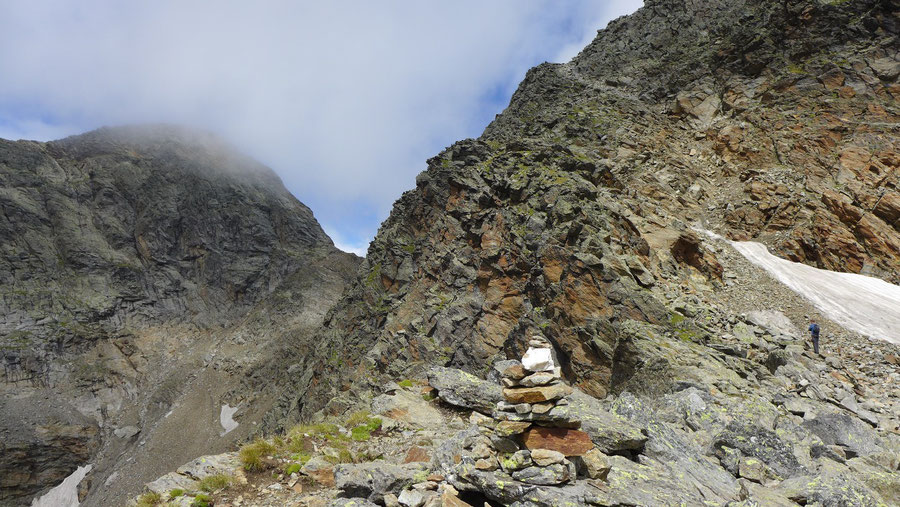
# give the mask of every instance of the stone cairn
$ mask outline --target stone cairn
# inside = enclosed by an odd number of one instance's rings
[[[560,368],[555,365],[551,344],[541,336],[534,336],[529,341],[529,347],[521,361],[513,360],[499,362],[495,366],[503,386],[504,401],[498,403],[491,417],[496,421],[494,447],[506,456],[499,459],[499,466],[515,479],[525,483],[539,485],[560,485],[575,480],[579,469],[586,475],[596,477],[592,469],[591,454],[596,451],[589,435],[579,429],[582,421],[570,414],[569,396],[574,390],[562,381]]]

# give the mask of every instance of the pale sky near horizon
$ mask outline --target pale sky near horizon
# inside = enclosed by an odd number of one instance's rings
[[[108,125],[153,122],[177,123],[212,130],[279,173],[287,188],[310,208],[339,247],[362,255],[396,199],[413,185],[426,160],[459,139],[478,136],[490,120],[505,107],[527,69],[544,61],[565,62],[577,54],[609,20],[632,12],[643,4],[640,0],[550,0],[327,2],[274,0],[262,2],[177,0],[121,2],[115,0],[0,1],[0,138],[50,140]]]

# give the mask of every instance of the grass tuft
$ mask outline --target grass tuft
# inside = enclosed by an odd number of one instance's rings
[[[367,415],[365,419],[360,421],[351,431],[351,439],[355,441],[366,441],[370,439],[372,432],[380,428],[382,424],[382,420],[379,418],[372,418]]]
[[[233,481],[231,476],[223,474],[216,474],[205,477],[199,481],[199,490],[206,492],[212,492],[220,490],[230,486]]]
[[[352,428],[368,422],[371,415],[369,411],[361,410],[350,415],[346,421],[346,428]]]
[[[205,494],[199,494],[194,497],[192,504],[191,502],[191,507],[211,507],[213,504],[210,496]]]
[[[137,500],[136,507],[149,507],[159,505],[162,501],[162,496],[158,493],[152,492],[148,492],[141,495]]]
[[[244,445],[239,452],[239,457],[245,470],[252,471],[257,471],[265,469],[261,458],[272,454],[277,450],[274,446],[261,438],[259,438],[251,444]]]

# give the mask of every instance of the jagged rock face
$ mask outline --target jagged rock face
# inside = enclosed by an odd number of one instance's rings
[[[702,248],[691,226],[704,226],[738,239],[757,239],[787,258],[830,269],[872,274],[894,282],[900,280],[900,225],[897,221],[898,161],[896,97],[899,93],[896,3],[870,0],[835,2],[791,0],[784,2],[650,2],[634,15],[614,21],[571,64],[544,64],[530,71],[508,107],[478,140],[461,141],[431,160],[413,190],[403,195],[370,248],[363,275],[331,313],[327,329],[330,341],[307,365],[321,364],[321,375],[310,374],[295,384],[304,401],[288,401],[305,414],[312,414],[342,390],[357,394],[376,371],[397,376],[434,361],[481,373],[492,360],[518,356],[529,330],[540,329],[555,343],[566,378],[597,397],[628,384],[637,390],[666,384],[665,377],[650,375],[628,322],[671,325],[659,297],[698,275],[717,284],[723,272],[713,253]],[[644,383],[632,378],[643,368]]]
[[[316,327],[357,263],[335,249],[307,207],[295,199],[272,171],[209,135],[165,125],[104,129],[48,143],[0,140],[0,356],[5,364],[0,391],[0,433],[4,442],[0,470],[4,469],[0,503],[30,501],[30,497],[67,476],[75,467],[96,456],[104,442],[127,442],[131,439],[111,434],[120,415],[128,414],[126,423],[148,432],[151,420],[160,420],[177,398],[205,380],[203,355],[216,339],[252,336],[252,352],[230,349],[216,354],[221,371],[223,361],[234,361],[211,382],[227,387],[230,375],[258,359],[277,372],[278,346],[269,346],[290,327]],[[94,475],[110,472],[123,448],[118,443],[105,465],[95,467]],[[282,312],[290,305],[291,315],[274,322],[267,310]],[[184,443],[176,452],[209,452]],[[242,392],[236,398],[252,404],[252,393]]]
[[[0,264],[4,326],[20,329],[50,325],[34,323],[46,318],[91,323],[152,322],[193,313],[215,323],[255,302],[295,268],[296,259],[311,247],[332,245],[307,208],[290,195],[273,172],[207,136],[158,127],[101,130],[49,143],[3,141],[0,153],[3,220],[0,224],[0,234],[5,239]]]
[[[613,22],[569,65],[542,65],[531,72],[514,97],[509,109],[484,134],[503,139],[561,139],[608,163],[617,180],[641,201],[690,221],[706,221],[737,239],[759,238],[786,257],[828,269],[871,274],[896,283],[900,278],[900,223],[897,219],[898,181],[897,98],[900,93],[897,45],[897,2],[867,1],[832,3],[797,0],[784,2],[650,2],[634,15]]]

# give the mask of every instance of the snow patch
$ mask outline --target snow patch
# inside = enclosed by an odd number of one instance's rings
[[[39,498],[32,499],[31,507],[78,507],[80,503],[78,497],[77,487],[91,469],[93,465],[89,464],[77,468],[72,474],[65,479],[58,485]]]
[[[220,432],[220,436],[223,436],[237,428],[240,425],[233,419],[233,415],[235,414],[239,407],[233,407],[233,408],[226,404],[221,407],[220,416],[220,423],[224,431]]]
[[[726,241],[752,263],[764,269],[772,276],[795,292],[807,299],[830,319],[849,329],[872,338],[900,345],[900,287],[880,279],[863,275],[830,271],[783,259],[770,253],[765,245],[755,242],[741,242],[729,241],[714,233],[700,229],[695,229],[714,239]]]

